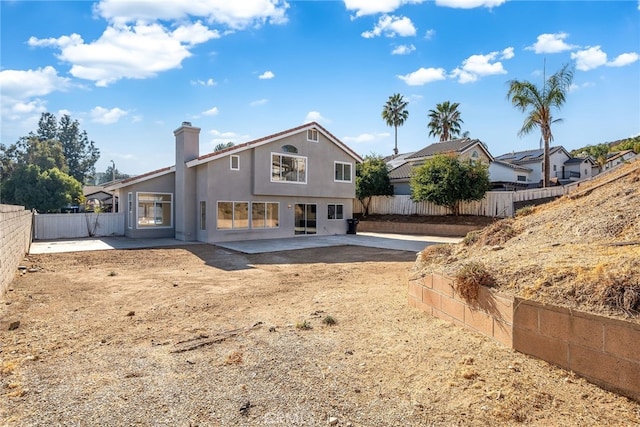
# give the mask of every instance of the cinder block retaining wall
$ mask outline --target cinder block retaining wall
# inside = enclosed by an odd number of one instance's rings
[[[18,267],[28,250],[31,242],[32,216],[32,212],[25,210],[23,206],[5,205],[0,205],[0,296],[4,294],[9,285],[14,278]]]
[[[438,236],[464,237],[469,232],[481,229],[481,226],[469,225],[443,224],[417,223],[409,223],[386,221],[360,221],[356,231],[404,234],[412,234]]]
[[[456,294],[452,286],[452,279],[438,274],[433,274],[425,277],[411,280],[408,285],[408,301],[410,306],[418,308],[432,315],[452,322],[490,337],[515,350],[533,356],[571,371],[604,388],[640,401],[640,325],[632,323],[513,297],[485,288],[481,288],[477,305],[471,306]]]

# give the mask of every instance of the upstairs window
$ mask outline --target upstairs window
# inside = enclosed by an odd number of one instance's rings
[[[338,162],[334,162],[334,180],[340,182],[352,182],[352,165],[349,163]]]
[[[294,156],[283,154],[272,153],[272,172],[271,181],[297,183],[306,184],[306,167],[307,161],[306,157]]]
[[[291,145],[285,145],[281,147],[283,152],[288,153],[298,154],[298,150],[295,146]]]
[[[239,170],[239,156],[235,155],[231,155],[230,158],[230,169],[233,170]]]
[[[522,175],[517,175],[517,181],[522,182],[526,182],[527,179],[526,176]]]
[[[310,141],[314,142],[318,142],[319,138],[318,131],[315,129],[310,129],[308,130],[307,131],[307,140]]]

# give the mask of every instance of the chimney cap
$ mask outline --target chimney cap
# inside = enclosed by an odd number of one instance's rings
[[[192,125],[192,123],[188,121],[183,121],[182,124],[182,126],[186,126],[191,127]]]

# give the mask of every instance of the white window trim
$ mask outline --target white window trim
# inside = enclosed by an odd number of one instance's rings
[[[315,143],[319,142],[319,133],[317,129],[308,129],[307,132],[307,141],[311,142],[315,142]],[[309,138],[309,136],[311,133],[312,138]],[[315,139],[313,139],[313,136],[315,136]]]
[[[270,171],[269,169],[270,177],[270,181],[275,183],[290,184],[306,185],[308,181],[309,171],[309,164],[307,156],[293,155],[286,153],[272,152],[269,159],[270,163]],[[300,181],[296,181],[274,180],[273,177],[273,173],[271,169],[273,165],[271,164],[274,154],[283,157],[289,157],[301,159],[304,159],[305,163],[305,178],[304,182]]]
[[[135,196],[136,204],[136,212],[135,219],[136,229],[139,230],[164,229],[173,228],[174,212],[173,208],[174,200],[174,194],[165,192],[144,191],[136,192],[136,198]],[[139,198],[139,194],[169,195],[171,196],[170,206],[171,218],[170,225],[166,226],[141,227],[139,227],[138,220]]]
[[[230,170],[240,170],[240,159],[238,155],[230,155]],[[237,166],[235,169],[233,166],[233,160],[234,158],[237,159]]]
[[[346,162],[334,161],[334,167],[333,174],[334,182],[347,183],[351,183],[353,179],[353,164],[348,162]],[[336,167],[338,164],[343,165],[349,165],[350,167],[350,173],[349,180],[339,180],[335,178],[335,171]],[[343,171],[344,173],[344,168]]]

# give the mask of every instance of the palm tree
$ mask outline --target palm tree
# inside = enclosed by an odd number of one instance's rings
[[[463,121],[460,117],[460,112],[456,109],[459,107],[459,103],[450,103],[448,100],[440,104],[437,104],[435,110],[429,110],[430,121],[428,125],[429,129],[430,129],[429,136],[439,136],[441,142],[450,140],[454,136],[460,134]]]
[[[394,155],[398,155],[397,140],[397,130],[398,126],[402,126],[407,119],[408,119],[409,113],[406,109],[408,102],[404,100],[402,95],[398,94],[391,95],[383,108],[382,117],[388,126],[393,126],[395,130],[395,140]]]
[[[551,124],[562,122],[562,119],[554,119],[551,112],[553,108],[559,109],[566,102],[566,95],[573,80],[573,71],[567,63],[557,72],[544,81],[542,89],[527,81],[512,80],[508,82],[509,88],[507,96],[511,101],[513,106],[523,112],[527,112],[527,116],[518,134],[520,136],[527,134],[539,127],[541,133],[541,138],[544,143],[544,153],[543,168],[544,172],[543,187],[549,186],[550,178],[549,143],[554,139],[551,130]]]

